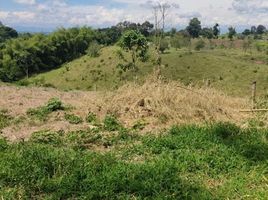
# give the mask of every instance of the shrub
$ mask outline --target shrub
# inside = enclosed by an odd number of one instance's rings
[[[117,131],[121,129],[122,127],[118,120],[112,115],[107,115],[105,118],[103,124],[104,122],[104,129],[107,131]]]
[[[99,42],[94,41],[92,42],[91,42],[87,50],[87,54],[92,57],[97,57],[99,56],[101,47],[98,43]]]
[[[98,121],[97,120],[96,114],[95,114],[91,112],[89,112],[86,118],[86,122],[90,123]]]
[[[58,145],[60,144],[62,140],[61,141],[61,137],[60,133],[54,132],[47,130],[43,131],[41,131],[33,133],[30,139],[30,142],[37,143],[45,144]]]
[[[165,50],[169,49],[169,43],[166,39],[162,39],[160,43],[160,45],[159,49],[162,54],[163,52],[164,54]]]
[[[27,111],[27,115],[36,117],[37,118],[42,121],[48,120],[47,119],[48,115],[53,112],[59,110],[64,110],[64,108],[63,104],[60,100],[56,98],[51,98],[45,106],[42,106],[34,109],[30,109]]]
[[[71,124],[79,124],[83,122],[83,119],[80,117],[73,114],[65,114],[65,119]]]

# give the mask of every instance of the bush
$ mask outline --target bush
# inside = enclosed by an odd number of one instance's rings
[[[83,119],[80,117],[73,114],[65,114],[65,119],[71,124],[79,124],[83,122]]]
[[[117,118],[111,115],[107,115],[105,118],[103,124],[104,122],[104,129],[107,131],[117,131],[121,129],[122,127],[118,120],[116,119]]]
[[[95,114],[91,112],[89,112],[86,118],[86,122],[90,123],[95,122],[97,121],[97,117],[96,114]]]
[[[30,142],[44,144],[59,145],[61,142],[62,141],[60,133],[50,131],[46,130],[47,131],[41,131],[33,133],[30,139]]]
[[[87,50],[87,54],[92,57],[97,57],[99,56],[101,47],[98,43],[99,42],[94,41],[90,43],[88,48]]]
[[[27,115],[35,117],[40,120],[43,121],[47,120],[48,115],[53,112],[56,111],[60,110],[64,110],[65,109],[62,102],[58,99],[57,98],[53,98],[48,101],[48,103],[44,106],[42,106],[34,109],[30,109],[27,111]]]
[[[162,54],[163,52],[164,54],[165,50],[169,49],[169,44],[168,40],[164,39],[162,39],[160,43],[160,45],[159,49]]]

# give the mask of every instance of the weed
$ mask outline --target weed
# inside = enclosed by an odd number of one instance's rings
[[[96,114],[95,114],[91,112],[89,112],[86,118],[86,122],[90,123],[97,122],[97,118]]]
[[[41,131],[35,132],[33,133],[30,139],[30,142],[42,144],[45,144],[58,145],[62,142],[61,138],[62,134],[57,132],[53,132],[48,130],[43,130],[45,131]]]
[[[41,121],[46,121],[48,117],[49,114],[56,111],[60,110],[64,110],[64,108],[63,104],[60,100],[56,98],[51,98],[45,106],[42,106],[34,109],[30,109],[27,111],[27,115],[34,117],[35,117]]]
[[[0,130],[10,125],[11,123],[11,121],[13,118],[7,114],[8,113],[2,111],[1,113],[0,111]]]
[[[65,114],[65,116],[64,116],[67,121],[71,124],[79,124],[83,122],[83,119],[80,117],[73,114]]]
[[[103,122],[104,124],[104,129],[107,131],[117,131],[121,129],[122,127],[122,126],[119,122],[115,116],[111,115],[107,115],[104,120]]]

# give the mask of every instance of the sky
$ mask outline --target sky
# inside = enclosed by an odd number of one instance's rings
[[[153,22],[153,13],[151,7],[155,0],[0,0],[0,21],[4,24],[21,30],[30,31],[50,31],[60,27],[86,26],[97,27],[105,27],[114,25],[121,21],[143,22],[147,20]],[[263,24],[268,27],[268,0],[164,0],[173,6],[169,10],[167,21],[167,27],[175,27],[179,29],[185,27],[191,18],[198,17],[202,22],[202,26],[211,26],[218,22],[222,27],[234,26],[241,29],[253,25]]]

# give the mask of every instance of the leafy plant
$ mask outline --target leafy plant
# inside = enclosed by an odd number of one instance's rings
[[[64,116],[67,121],[71,124],[79,124],[83,122],[83,119],[80,117],[73,114],[65,114],[65,116]]]
[[[45,106],[42,106],[34,109],[30,109],[27,111],[27,115],[35,117],[42,121],[48,120],[47,119],[48,115],[53,112],[60,110],[64,110],[65,108],[60,100],[56,98],[51,98]]]
[[[117,118],[112,115],[107,115],[104,120],[103,122],[104,124],[104,129],[108,131],[116,131],[120,130],[121,127],[122,129],[122,126],[117,119]]]
[[[47,130],[43,131],[40,131],[33,133],[30,139],[30,142],[37,143],[47,144],[58,145],[60,144],[62,140],[61,137],[60,133]]]
[[[90,123],[95,122],[97,121],[97,117],[95,113],[89,112],[86,118],[86,122]]]

